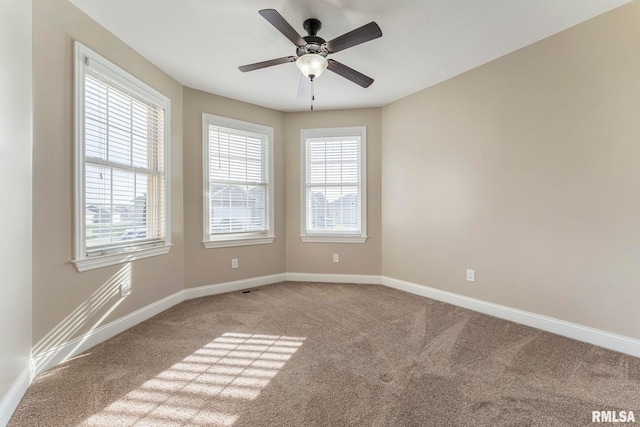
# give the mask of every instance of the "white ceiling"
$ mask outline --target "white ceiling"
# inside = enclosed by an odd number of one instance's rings
[[[239,72],[237,66],[296,54],[294,45],[258,14],[258,9],[275,8],[302,36],[306,35],[301,23],[308,18],[318,18],[323,24],[318,36],[329,40],[371,21],[376,21],[383,31],[383,37],[331,55],[335,59],[375,79],[370,88],[364,89],[330,71],[326,72],[316,80],[314,109],[330,109],[381,106],[433,85],[624,4],[629,0],[349,0],[134,0],[69,0],[74,4],[161,69],[186,86],[283,111],[309,110],[309,98],[297,98],[300,73],[293,62],[246,73]]]

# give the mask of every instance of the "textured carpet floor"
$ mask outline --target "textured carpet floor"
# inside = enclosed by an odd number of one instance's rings
[[[632,411],[640,418],[640,359],[381,286],[297,283],[280,283],[247,293],[237,292],[187,301],[105,342],[36,378],[10,421],[9,426],[283,426],[591,426],[592,410]]]

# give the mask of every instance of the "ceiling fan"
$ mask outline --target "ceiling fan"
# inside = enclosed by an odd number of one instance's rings
[[[377,38],[382,37],[382,31],[375,22],[371,22],[331,40],[327,41],[316,35],[321,27],[321,22],[313,18],[304,21],[303,26],[308,35],[303,37],[274,9],[263,9],[258,12],[296,46],[296,55],[240,66],[239,71],[246,72],[290,62],[295,62],[301,72],[312,81],[318,77],[327,69],[365,88],[369,87],[373,83],[373,79],[335,60],[326,58],[329,55]]]

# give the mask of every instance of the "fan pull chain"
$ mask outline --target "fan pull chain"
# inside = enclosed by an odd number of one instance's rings
[[[314,79],[312,77],[311,80],[311,103],[310,110],[313,111],[313,103],[315,99],[314,83]]]

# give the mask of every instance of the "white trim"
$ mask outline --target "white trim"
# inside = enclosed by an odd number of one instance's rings
[[[503,319],[542,330],[630,355],[640,357],[640,340],[620,335],[541,315],[452,293],[405,281],[388,277],[382,275],[381,280],[383,285],[420,296],[444,302]]]
[[[275,237],[274,188],[275,173],[274,168],[274,128],[269,126],[257,124],[202,112],[202,147],[203,171],[202,175],[203,185],[203,243],[206,249],[214,248],[240,246],[272,243]],[[267,136],[267,151],[268,155],[267,164],[268,171],[267,184],[267,215],[268,229],[265,236],[265,232],[254,233],[250,235],[244,234],[242,236],[226,235],[211,237],[209,231],[210,213],[209,150],[209,138],[208,129],[211,125],[260,134]]]
[[[286,281],[286,273],[251,278],[182,290],[146,306],[118,319],[97,328],[45,352],[33,357],[33,377],[60,364],[134,326],[186,300],[256,287]]]
[[[133,89],[137,96],[141,96],[151,103],[157,104],[163,107],[170,103],[169,99],[158,91],[105,58],[76,40],[75,44],[77,51],[81,56],[76,58],[84,58],[84,65],[96,71],[111,80],[117,85],[122,86],[127,86],[122,89]]]
[[[381,285],[381,277],[377,275],[340,274],[329,274],[307,273],[286,272],[286,281],[305,282],[315,282],[338,283],[362,284]]]
[[[70,261],[75,265],[78,272],[82,272],[111,265],[119,264],[123,263],[165,254],[169,252],[172,245],[163,245],[161,246],[147,248],[135,249],[125,252],[120,252],[108,255],[92,257],[83,259],[74,260]]]
[[[359,284],[382,285],[424,297],[444,302],[567,337],[638,357],[640,357],[640,340],[603,331],[556,319],[471,298],[413,283],[384,276],[374,275],[340,274],[325,274],[288,272],[186,289],[185,289],[140,309],[132,313],[34,357],[34,376],[39,374],[134,326],[185,300],[253,288],[286,281],[300,282],[352,283]],[[19,401],[29,383],[29,368],[27,366],[0,405],[0,417]]]
[[[246,279],[203,286],[195,288],[189,288],[184,290],[185,300],[214,295],[230,292],[253,288],[286,281],[288,276],[284,273],[277,274]]]
[[[203,245],[208,249],[215,248],[242,246],[265,244],[270,244],[274,242],[274,237],[257,237],[249,236],[251,237],[236,238],[232,239],[203,241]]]
[[[7,425],[13,414],[27,390],[31,382],[31,370],[29,365],[24,367],[7,392],[0,401],[0,426],[4,426]]]
[[[320,128],[310,129],[301,129],[300,134],[300,168],[301,174],[300,179],[301,185],[300,226],[301,230],[300,237],[303,242],[314,243],[320,242],[331,243],[365,243],[367,236],[367,162],[366,149],[367,143],[366,126],[357,126],[353,127]],[[357,236],[352,235],[340,236],[326,236],[319,234],[308,234],[306,228],[306,142],[308,138],[353,136],[356,135],[360,136],[361,143],[360,164],[360,186],[361,220],[360,234]]]
[[[300,237],[303,242],[308,243],[356,243],[361,244],[366,242],[368,236],[340,236],[330,235],[326,236],[314,235],[301,235]]]
[[[72,260],[79,272],[97,268],[168,253],[171,246],[171,157],[172,145],[171,124],[172,116],[170,99],[150,86],[76,40],[74,46],[74,185],[74,231],[74,248],[75,260]],[[85,176],[84,107],[85,66],[96,70],[110,79],[116,84],[132,90],[135,94],[160,107],[165,110],[164,125],[164,204],[164,212],[165,230],[163,251],[157,248],[136,250],[136,256],[131,259],[131,252],[122,252],[122,256],[110,255],[92,258],[87,258],[86,251],[85,231],[86,227],[85,210]]]
[[[75,215],[74,220],[75,240],[74,245],[75,255],[75,259],[79,260],[85,257],[86,252],[84,236],[86,224],[85,190],[84,173],[85,163],[83,134],[84,136],[84,120],[79,119],[84,116],[84,63],[81,59],[83,54],[84,46],[75,40],[74,45],[74,110],[73,114],[74,120],[74,203]]]
[[[60,364],[122,332],[158,314],[183,301],[183,291],[180,291],[135,311],[127,315],[95,329],[45,352],[34,356],[35,369],[34,374],[37,375]]]

